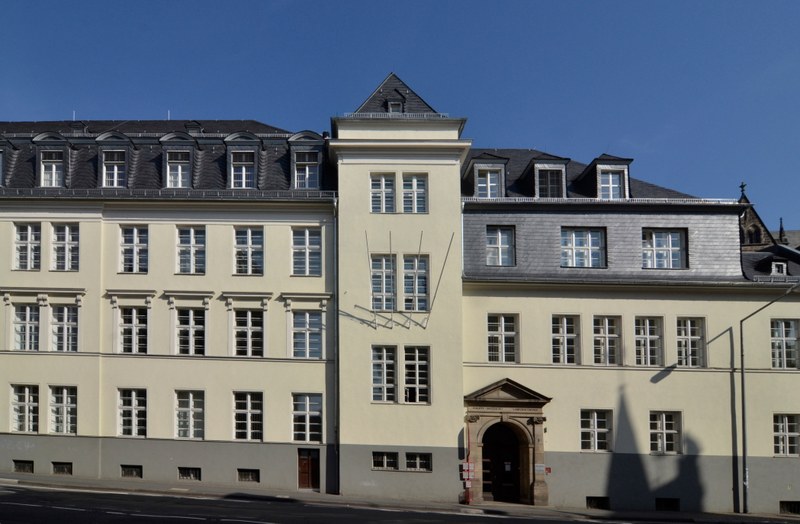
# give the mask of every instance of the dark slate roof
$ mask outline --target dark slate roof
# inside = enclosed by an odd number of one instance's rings
[[[380,85],[354,113],[388,113],[388,101],[402,101],[404,106],[404,113],[438,113],[418,95],[394,73],[390,73],[387,77]]]
[[[0,135],[17,135],[30,134],[34,136],[41,133],[77,134],[99,135],[110,131],[114,131],[135,136],[142,134],[157,134],[164,135],[176,131],[199,135],[206,134],[221,134],[226,135],[238,132],[247,132],[259,135],[290,135],[288,131],[253,120],[92,120],[88,121],[51,121],[17,122],[0,122]]]
[[[196,192],[197,197],[213,196],[208,191],[218,192],[219,198],[248,198],[243,193],[252,192],[254,196],[281,192],[280,199],[293,198],[289,193],[297,193],[297,198],[307,200],[315,191],[291,190],[292,172],[291,149],[294,145],[318,148],[324,156],[324,144],[321,140],[308,140],[281,129],[252,120],[223,120],[205,121],[183,120],[130,120],[114,121],[0,122],[0,145],[3,149],[3,177],[0,197],[33,198],[48,196],[83,198],[140,198],[144,195]],[[231,147],[250,149],[256,153],[256,189],[238,189],[230,195],[228,156]],[[37,150],[41,147],[62,149],[65,153],[65,188],[41,188],[37,179]],[[166,192],[166,150],[172,146],[191,151],[192,189],[171,189]],[[126,157],[126,188],[102,188],[102,147],[111,147],[124,150]],[[320,176],[323,190],[335,190],[335,177],[322,161]],[[37,144],[38,135],[53,136]],[[317,191],[321,198],[331,198],[323,191]],[[103,134],[113,132],[107,143]]]
[[[776,245],[757,252],[742,252],[741,260],[743,273],[746,278],[753,281],[766,282],[796,282],[800,280],[800,251],[782,246]],[[772,267],[772,262],[787,262],[788,276],[776,275],[771,275]]]
[[[800,230],[784,230],[784,234],[788,243],[788,245],[796,249],[800,247]],[[780,231],[771,231],[772,236],[777,240],[779,239],[780,235]]]
[[[532,197],[534,193],[534,162],[551,163],[566,163],[567,198],[595,198],[597,194],[587,194],[584,188],[576,182],[589,165],[533,149],[504,149],[472,148],[464,164],[465,171],[462,175],[462,196],[474,196],[474,175],[467,168],[472,160],[480,161],[483,154],[507,160],[506,167],[506,197]],[[630,198],[696,198],[687,194],[630,177]],[[597,158],[607,161],[629,162],[631,160],[609,155],[603,155]]]

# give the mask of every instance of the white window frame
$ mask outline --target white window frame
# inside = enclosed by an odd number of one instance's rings
[[[428,174],[420,173],[403,174],[402,202],[403,200],[403,213],[410,214],[419,214],[428,212],[427,198],[428,190]]]
[[[611,366],[620,364],[622,360],[621,349],[622,351],[621,330],[621,318],[617,316],[595,316],[593,319],[593,327],[594,365],[602,365]]]
[[[515,227],[502,225],[486,225],[486,266],[510,267],[515,265]]]
[[[37,433],[39,429],[39,387],[36,385],[17,385],[15,384],[11,386],[12,391],[11,406],[12,419],[11,432],[18,433]]]
[[[50,386],[50,409],[49,432],[53,434],[72,435],[77,434],[77,413],[78,409],[77,400],[77,386]]]
[[[399,452],[376,451],[372,451],[372,470],[391,471],[399,470]]]
[[[118,391],[118,436],[145,438],[147,435],[147,390],[143,388],[120,388]]]
[[[426,346],[404,346],[404,403],[409,404],[430,404],[430,358],[431,356],[430,347]]]
[[[264,274],[264,232],[262,227],[252,226],[234,227],[234,274],[239,275],[252,275],[259,276]],[[245,241],[240,244],[240,240]]]
[[[697,317],[678,317],[676,321],[676,336],[678,360],[677,365],[681,367],[704,367],[706,363],[705,332],[705,319]]]
[[[14,269],[25,271],[37,271],[40,269],[41,257],[41,225],[37,223],[15,223],[15,252]]]
[[[258,391],[233,391],[233,411],[234,415],[233,420],[234,424],[233,431],[234,440],[245,441],[263,441],[264,417],[264,406],[263,393]]]
[[[638,316],[634,318],[635,358],[635,364],[641,366],[662,366],[664,363],[664,354],[663,319],[660,317]]]
[[[40,151],[40,187],[44,187],[57,188],[65,186],[65,151],[60,149],[58,150],[44,150]]]
[[[658,454],[662,455],[682,453],[682,418],[680,412],[672,411],[650,411],[649,418],[650,450],[651,454]]]
[[[370,207],[371,213],[394,213],[396,208],[395,203],[395,173],[374,173],[370,175]]]
[[[190,439],[201,440],[204,438],[205,398],[204,391],[194,390],[175,390],[175,437],[178,439]]]
[[[581,452],[612,452],[613,418],[613,412],[610,410],[598,409],[581,409],[580,414]]]
[[[57,271],[79,271],[79,251],[80,231],[79,224],[75,223],[59,223],[52,225],[52,270]]]
[[[234,332],[233,351],[235,356],[260,358],[265,356],[265,344],[266,340],[264,326],[264,311],[260,309],[236,308],[233,312],[233,328]],[[243,345],[239,344],[243,341]]]
[[[433,470],[432,457],[432,453],[414,452],[405,452],[405,470],[413,472],[430,472]]]
[[[604,228],[561,227],[561,268],[606,268],[606,232]]]
[[[192,188],[191,152],[187,150],[177,149],[175,150],[166,150],[167,188]]]
[[[396,256],[389,254],[373,254],[371,257],[371,301],[373,311],[395,311],[397,302],[396,285]]]
[[[323,423],[323,399],[322,394],[306,393],[294,393],[292,397],[293,412],[292,413],[292,433],[294,442],[315,443],[319,443],[323,442],[323,434],[324,430]]]
[[[487,315],[487,340],[488,362],[509,363],[518,363],[518,316],[513,314],[499,314],[491,313]]]
[[[775,261],[771,263],[771,276],[788,276],[788,267],[787,262],[775,262]]]
[[[798,325],[799,321],[796,319],[771,319],[770,324],[771,351],[772,369],[796,369],[798,365]]]
[[[294,185],[294,189],[316,190],[320,188],[320,179],[319,175],[320,167],[320,153],[317,151],[294,151],[295,160]]]
[[[321,276],[322,272],[322,231],[320,227],[297,227],[292,229],[292,276]]]
[[[397,389],[397,346],[372,346],[371,350],[372,360],[372,402],[381,403],[395,403],[397,399],[396,391]]]
[[[79,308],[74,305],[52,305],[51,310],[51,350],[57,352],[77,352],[79,340],[78,336],[79,330]]]
[[[429,307],[429,257],[426,255],[404,255],[403,260],[404,267],[403,270],[404,310],[412,312],[421,312],[428,311]]]
[[[181,274],[205,274],[206,268],[206,230],[205,226],[176,226],[177,243],[176,262],[177,262],[176,273]]]
[[[145,306],[119,306],[119,345],[118,352],[125,354],[147,354],[148,350],[148,338],[149,308]],[[130,340],[130,349],[127,349],[126,338]],[[126,323],[126,316],[130,316],[130,321]]]
[[[230,160],[231,164],[230,169],[230,189],[256,189],[256,152],[252,150],[235,150],[230,152]]]
[[[324,312],[320,310],[302,310],[298,309],[291,311],[291,337],[292,357],[298,359],[306,359],[315,360],[324,359],[324,338],[325,334],[324,323]]]
[[[16,304],[14,307],[14,317],[13,321],[14,331],[14,345],[13,347],[15,351],[39,351],[40,347],[40,329],[41,309],[39,305],[35,304]]]
[[[601,164],[597,166],[597,198],[600,200],[619,200],[628,198],[628,170],[627,166]],[[613,181],[612,176],[618,176],[619,180],[618,184]]]
[[[126,175],[126,171],[127,152],[124,150],[110,149],[101,150],[103,177],[103,187],[112,188],[125,188],[127,182]],[[113,157],[122,154],[122,160]]]
[[[642,228],[642,269],[686,269],[688,265],[687,234],[686,230],[680,229],[648,228]]]
[[[773,415],[773,451],[775,456],[790,457],[796,457],[800,456],[800,415],[794,414],[779,413]]]
[[[149,229],[147,225],[120,225],[120,273],[139,273],[143,274],[148,272],[149,258]]]
[[[565,192],[566,183],[565,176],[565,166],[560,164],[535,164],[534,168],[535,182],[535,192],[534,196],[537,198],[565,198]],[[558,190],[558,196],[550,196],[549,193],[553,186],[548,178],[546,185],[548,195],[543,195],[542,189],[544,172],[548,174],[556,172],[559,179]]]
[[[500,198],[503,194],[503,169],[500,167],[476,166],[475,179],[475,197],[483,199]]]
[[[201,356],[205,355],[206,343],[206,310],[202,308],[189,308],[181,307],[175,309],[176,326],[175,339],[176,354],[180,355],[197,356]]]
[[[572,365],[580,363],[580,317],[577,315],[559,315],[552,315],[552,364],[565,364]]]

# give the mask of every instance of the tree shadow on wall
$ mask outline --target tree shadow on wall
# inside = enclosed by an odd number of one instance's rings
[[[649,447],[641,450],[637,448],[633,425],[623,389],[620,388],[615,442],[608,473],[606,492],[609,498],[610,510],[618,509],[650,511],[656,510],[679,511],[699,511],[703,508],[704,488],[700,479],[698,460],[699,449],[695,440],[684,434],[683,447],[680,454],[650,455]],[[637,418],[636,423],[641,425],[642,421]]]

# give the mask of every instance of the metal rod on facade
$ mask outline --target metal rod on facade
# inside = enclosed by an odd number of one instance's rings
[[[742,513],[748,513],[749,479],[748,463],[746,409],[746,372],[745,361],[744,322],[775,303],[792,293],[800,285],[800,281],[787,289],[784,294],[772,300],[759,308],[740,320],[740,327],[739,331],[740,339],[740,356],[741,398],[742,465]]]

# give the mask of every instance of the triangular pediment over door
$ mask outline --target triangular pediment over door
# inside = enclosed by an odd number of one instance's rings
[[[465,406],[514,406],[541,407],[548,403],[551,399],[519,383],[507,378],[505,378],[489,385],[465,396]]]

